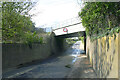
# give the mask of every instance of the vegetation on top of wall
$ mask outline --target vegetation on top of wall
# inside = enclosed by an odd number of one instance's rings
[[[83,8],[81,12],[79,12],[79,15],[82,19],[82,23],[83,25],[86,29],[87,36],[88,34],[91,38],[92,39],[94,40],[109,34],[113,34],[120,31],[120,2],[87,2]]]
[[[39,37],[37,33],[36,35],[36,32],[32,33],[31,32],[27,32],[25,35],[25,38],[24,43],[30,44],[33,43],[43,43],[43,37]]]
[[[41,40],[43,40],[41,36],[38,36],[40,30],[41,32],[41,29],[36,29],[35,26],[35,22],[34,24],[31,20],[31,16],[33,15],[29,15],[28,12],[31,10],[35,3],[31,2],[3,2],[2,5],[2,39],[3,43],[29,43],[27,44],[31,43],[35,43],[37,42],[42,43],[43,41]]]

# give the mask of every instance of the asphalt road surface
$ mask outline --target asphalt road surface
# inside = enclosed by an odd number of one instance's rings
[[[13,70],[3,74],[3,78],[64,78],[68,75],[77,59],[77,56],[84,52],[85,51],[80,50],[80,47],[79,49],[81,42],[82,41],[77,41],[74,45],[65,52],[63,53],[59,56],[50,58],[42,62],[37,62],[36,64],[32,64],[28,66],[26,66],[16,69]]]

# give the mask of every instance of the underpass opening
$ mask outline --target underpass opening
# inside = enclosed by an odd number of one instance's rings
[[[60,35],[55,35],[55,34],[53,31],[54,35],[54,39],[55,37],[57,44],[56,42],[57,45],[55,46],[59,46],[61,50],[63,48],[67,46],[68,47],[67,45],[69,45],[69,48],[71,46],[78,41],[79,41],[84,45],[82,47],[81,45],[79,46],[84,48],[81,49],[84,50],[84,54],[86,54],[86,32],[84,31],[80,31],[82,32],[77,32],[68,34]],[[64,41],[61,43],[60,40]],[[76,43],[76,45],[77,45],[77,44]],[[62,48],[61,48],[61,47],[62,47]]]
[[[83,34],[84,35],[71,36],[69,36],[65,37],[67,44],[71,46],[75,46],[73,45],[79,46],[80,51],[81,49],[80,53],[82,54],[86,54],[86,35],[84,31]],[[73,49],[75,48],[73,47],[72,47]],[[79,34],[79,33],[78,32],[78,34]],[[63,37],[62,36],[62,38],[63,38]]]

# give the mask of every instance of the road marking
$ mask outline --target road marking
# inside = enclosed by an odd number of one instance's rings
[[[28,72],[38,67],[34,67],[29,69],[28,69],[22,72],[17,73],[13,75],[6,77],[9,78],[15,78],[13,77],[18,76]]]

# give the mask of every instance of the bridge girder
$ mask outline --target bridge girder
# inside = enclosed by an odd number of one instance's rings
[[[62,38],[66,38],[77,37],[84,36],[85,35],[85,31],[82,31],[78,32],[72,33],[61,35],[54,36],[57,37]]]

